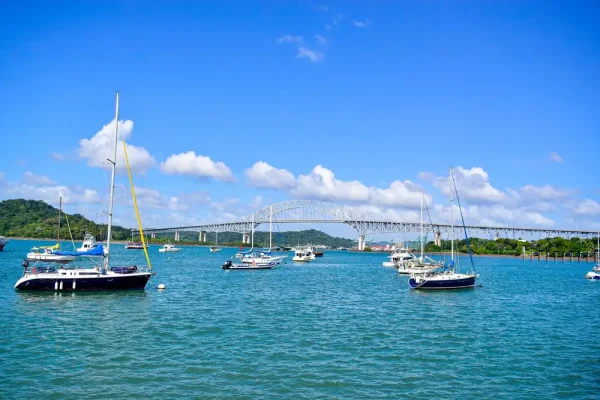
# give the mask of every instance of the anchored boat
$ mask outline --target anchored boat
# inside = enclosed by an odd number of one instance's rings
[[[174,244],[168,243],[164,245],[163,246],[163,247],[159,249],[159,252],[178,252],[182,250],[181,248],[178,248],[173,245]]]
[[[15,283],[15,288],[19,290],[66,291],[144,289],[152,274],[150,260],[144,245],[144,250],[147,262],[147,266],[140,266],[132,265],[128,266],[110,267],[109,263],[114,196],[119,113],[119,96],[117,92],[116,99],[115,133],[112,160],[109,160],[112,166],[106,249],[106,255],[101,245],[85,253],[97,252],[104,257],[104,263],[93,268],[66,268],[61,265],[48,265],[40,266],[36,264],[32,265],[26,259],[23,263],[23,276]],[[132,192],[133,201],[139,226],[142,243],[146,245],[141,224],[125,143],[123,140],[124,153]],[[92,255],[75,252],[65,256],[74,257]],[[55,254],[69,253],[60,251]]]
[[[456,186],[451,167],[449,176],[450,186],[451,240],[451,262],[447,265],[442,265],[434,270],[426,272],[414,272],[410,274],[409,284],[411,288],[423,290],[434,290],[455,289],[470,288],[474,287],[476,279],[479,275],[475,274],[473,260],[468,237]],[[470,258],[471,264],[471,270],[467,273],[461,273],[457,272],[458,267],[454,261],[454,231],[453,208],[453,190],[456,194],[456,197],[465,235],[466,243]]]

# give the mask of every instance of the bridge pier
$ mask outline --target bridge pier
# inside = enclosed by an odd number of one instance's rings
[[[203,235],[203,242],[206,243],[207,241],[207,232],[204,232]]]
[[[177,229],[175,232],[175,237],[174,239],[176,242],[180,240],[179,232]]]
[[[202,231],[199,232],[198,241],[201,242],[202,242]]]
[[[438,231],[436,232],[435,233],[435,245],[439,247],[443,246],[442,245],[441,237],[441,233]]]
[[[250,238],[248,233],[243,233],[242,242],[244,244],[249,244],[250,242]]]
[[[494,240],[497,241],[499,239],[499,235],[497,231],[496,231],[494,236]]]
[[[151,235],[151,239],[155,239],[156,237],[156,236],[155,232],[152,232]]]
[[[365,235],[360,234],[358,238],[358,241],[357,250],[361,251],[364,250],[365,246]]]

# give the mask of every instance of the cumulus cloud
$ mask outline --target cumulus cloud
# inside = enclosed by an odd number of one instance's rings
[[[368,21],[358,21],[356,20],[352,22],[355,27],[362,28],[366,28],[368,25]]]
[[[262,196],[258,195],[257,195],[250,204],[251,207],[254,208],[259,208],[262,204],[263,199]]]
[[[561,163],[563,160],[561,156],[557,153],[556,152],[552,152],[551,154],[550,152],[549,159],[552,161]]]
[[[115,125],[114,120],[105,125],[91,139],[81,139],[79,142],[78,154],[80,158],[87,159],[87,164],[92,167],[99,167],[107,169],[111,169],[111,164],[106,159],[112,159],[112,154],[114,143],[114,133]],[[144,174],[157,163],[146,149],[131,144],[127,144],[127,150],[130,166],[133,173]],[[134,126],[133,121],[129,120],[119,121],[118,126],[119,139],[127,140],[131,137]],[[119,143],[117,147],[117,155],[116,166],[118,171],[123,172],[126,170],[124,154],[122,145]]]
[[[8,183],[2,190],[4,195],[8,198],[22,198],[34,200],[41,200],[51,204],[57,204],[60,196],[63,198],[63,203],[67,204],[90,203],[94,204],[99,203],[101,199],[97,191],[92,189],[86,188],[80,186],[70,187],[60,185],[42,186],[32,185],[24,183]]]
[[[168,202],[168,209],[175,211],[185,211],[189,209],[189,206],[186,204],[181,202],[178,197],[171,197]]]
[[[300,46],[297,50],[296,58],[298,59],[307,58],[312,63],[316,63],[320,62],[324,60],[324,55],[322,52],[316,51],[306,47],[302,46]]]
[[[168,157],[165,161],[161,163],[161,169],[165,174],[191,176],[201,178],[212,178],[220,181],[231,182],[236,181],[229,167],[224,162],[215,162],[206,156],[198,155],[193,151],[189,151],[185,153],[175,154]]]
[[[458,166],[453,171],[454,176],[461,198],[468,200],[474,203],[495,203],[507,201],[507,195],[502,191],[495,188],[490,184],[487,172],[482,167],[474,167],[469,169]],[[449,190],[450,186],[448,177],[435,177],[431,174],[423,171],[419,176],[431,179],[434,186],[443,192],[444,196],[449,196]]]
[[[294,175],[290,172],[284,169],[278,169],[263,161],[259,161],[245,171],[246,176],[249,184],[254,187],[259,188],[289,189],[295,187],[296,183]]]
[[[368,187],[358,181],[343,181],[336,179],[334,173],[330,170],[318,165],[307,175],[299,175],[297,179],[297,186],[292,190],[292,194],[296,197],[306,197],[334,201],[368,201],[369,197],[369,191]]]
[[[57,183],[48,177],[41,175],[36,175],[29,171],[26,171],[23,176],[23,182],[27,184],[35,186],[44,185],[54,185]]]
[[[577,214],[584,215],[596,215],[600,214],[600,205],[597,201],[587,198],[577,204],[573,207],[573,211]]]
[[[392,182],[389,187],[385,189],[375,188],[370,188],[370,202],[377,205],[390,206],[415,207],[420,207],[421,197],[421,188],[409,180],[403,181],[395,180],[397,181]],[[432,197],[426,193],[424,197],[427,204],[432,204]]]

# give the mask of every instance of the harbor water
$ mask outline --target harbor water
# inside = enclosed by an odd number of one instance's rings
[[[14,284],[20,276],[22,256],[37,242],[12,240],[0,254],[0,398],[101,399],[134,398],[305,399],[438,398],[477,399],[554,398],[597,399],[600,394],[600,283],[583,279],[592,263],[541,262],[507,258],[475,258],[481,288],[442,292],[421,292],[408,289],[407,278],[381,266],[387,255],[330,251],[310,264],[282,264],[278,269],[257,271],[224,271],[220,267],[237,249],[225,249],[220,253],[210,253],[207,247],[187,247],[177,254],[158,254],[158,245],[149,248],[156,273],[145,291],[98,293],[30,293],[14,291]],[[115,243],[113,263],[143,263],[143,253]],[[155,290],[159,282],[167,285],[164,291]]]

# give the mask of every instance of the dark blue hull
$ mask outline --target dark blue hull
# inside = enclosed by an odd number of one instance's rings
[[[411,287],[415,289],[430,290],[458,289],[466,288],[470,288],[474,287],[475,283],[475,276],[466,278],[462,279],[442,280],[427,280],[417,283],[414,278],[410,278],[409,283]]]
[[[17,290],[38,291],[63,291],[67,292],[78,291],[93,291],[116,290],[136,290],[144,289],[151,275],[151,273],[145,274],[127,275],[92,278],[79,277],[75,279],[71,278],[38,278],[30,279],[20,283],[16,288]],[[75,281],[75,286],[72,282]]]

